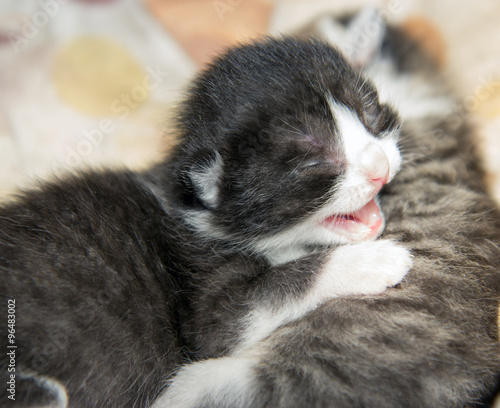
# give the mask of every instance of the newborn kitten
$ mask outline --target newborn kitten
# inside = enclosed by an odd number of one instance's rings
[[[270,39],[228,51],[197,77],[180,112],[178,129],[179,143],[162,164],[143,174],[121,171],[88,172],[45,184],[0,209],[0,304],[15,300],[15,364],[14,393],[2,387],[0,400],[14,396],[11,406],[103,407],[146,406],[159,394],[163,384],[185,360],[248,352],[278,327],[299,317],[326,301],[339,296],[377,294],[400,282],[411,266],[410,252],[392,240],[371,241],[384,229],[384,220],[375,196],[394,177],[402,165],[397,143],[400,126],[396,113],[387,105],[378,103],[376,88],[353,72],[339,52],[319,42]],[[11,361],[4,352],[1,358],[1,383],[11,380],[7,369]],[[0,342],[3,351],[8,350],[6,334]]]
[[[339,44],[355,68],[363,70],[358,79],[345,78],[356,87],[363,87],[368,78],[378,86],[378,99],[374,88],[366,97],[363,116],[372,128],[385,121],[380,114],[380,104],[390,103],[399,108],[403,121],[400,144],[409,163],[384,190],[380,198],[388,221],[384,237],[403,241],[415,256],[413,267],[398,289],[389,290],[376,296],[354,297],[329,301],[303,317],[280,327],[268,337],[244,350],[236,349],[224,357],[199,362],[184,366],[169,383],[169,387],[152,407],[157,408],[217,407],[260,408],[322,407],[349,408],[355,407],[390,408],[484,407],[489,403],[500,374],[500,353],[497,334],[497,311],[500,298],[500,218],[496,205],[485,192],[484,175],[463,112],[456,110],[455,102],[445,80],[426,56],[398,29],[387,27],[376,13],[369,10],[338,22],[327,16],[319,21],[317,28],[325,40]],[[329,75],[338,68],[333,65],[322,74]],[[291,73],[290,82],[297,80]]]

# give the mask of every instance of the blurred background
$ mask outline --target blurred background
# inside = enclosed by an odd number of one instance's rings
[[[500,105],[500,3],[492,0],[413,0],[88,0],[3,0],[0,4],[0,199],[5,199],[17,186],[27,186],[35,179],[90,165],[124,165],[136,169],[148,167],[173,140],[169,125],[172,108],[182,95],[182,91],[194,73],[224,47],[269,33],[292,33],[325,13],[343,13],[367,5],[379,7],[388,21],[403,24],[406,30],[419,39],[453,79],[463,105],[477,120],[493,193],[500,198]]]

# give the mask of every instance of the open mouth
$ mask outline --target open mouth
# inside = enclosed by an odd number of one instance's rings
[[[330,216],[323,220],[323,225],[325,226],[330,230],[338,233],[352,240],[363,240],[375,238],[384,230],[384,218],[378,205],[373,198],[365,206],[354,212],[349,214],[337,214]]]

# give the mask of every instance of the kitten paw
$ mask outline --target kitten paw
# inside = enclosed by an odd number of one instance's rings
[[[409,250],[405,248],[400,244],[390,240],[378,240],[350,245],[341,246],[335,250],[328,260],[319,276],[315,286],[322,291],[328,291],[329,297],[351,295],[370,295],[382,293],[386,288],[391,287],[401,282],[412,266],[412,256]]]

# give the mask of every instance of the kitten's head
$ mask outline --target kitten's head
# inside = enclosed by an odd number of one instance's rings
[[[170,160],[175,176],[174,196],[182,206],[182,213],[189,224],[205,236],[232,240],[263,252],[269,252],[287,247],[344,243],[375,238],[384,228],[383,217],[374,198],[383,186],[391,180],[400,168],[401,160],[397,145],[399,122],[396,114],[390,107],[379,103],[376,88],[353,71],[338,51],[322,43],[287,39],[269,39],[228,51],[198,77],[183,108],[180,120],[181,139]]]

